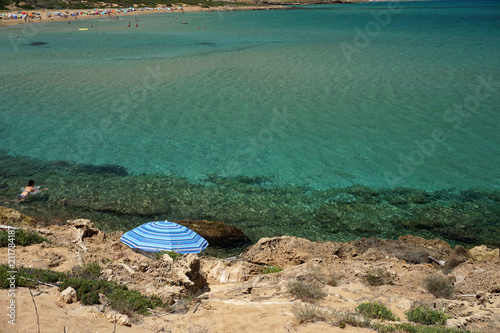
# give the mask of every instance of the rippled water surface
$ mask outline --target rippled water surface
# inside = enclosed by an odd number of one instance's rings
[[[16,208],[47,216],[87,215],[107,229],[127,229],[155,218],[217,219],[240,226],[252,238],[289,234],[324,240],[345,240],[363,236],[394,237],[407,232],[465,243],[484,241],[499,228],[498,204],[500,152],[500,5],[495,1],[373,3],[303,7],[295,10],[138,15],[138,28],[126,26],[133,18],[83,20],[27,26],[0,27],[0,111],[0,142],[3,182],[0,193],[6,200],[14,196],[26,180],[33,177],[51,189],[45,198]]]

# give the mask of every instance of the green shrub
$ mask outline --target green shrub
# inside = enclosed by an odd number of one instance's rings
[[[18,7],[26,10],[31,10],[35,9],[35,7],[31,5],[18,5]]]
[[[415,325],[408,323],[403,323],[399,324],[394,324],[388,325],[376,324],[371,327],[376,330],[380,333],[395,332],[423,333],[471,333],[470,331],[463,329],[449,328],[442,326],[427,326]]]
[[[66,274],[43,269],[26,268],[10,267],[7,265],[0,265],[0,288],[10,288],[10,280],[6,280],[12,276],[16,277],[15,278],[15,283],[16,287],[34,287],[39,284],[37,281],[48,283],[55,283],[59,281]],[[7,273],[15,270],[16,273]]]
[[[10,10],[5,6],[7,6],[11,3],[10,2],[9,0],[0,0],[0,10]]]
[[[136,312],[145,315],[149,314],[147,308],[154,308],[164,305],[160,298],[156,296],[149,297],[141,295],[138,291],[130,290],[124,285],[120,285],[113,282],[103,280],[99,278],[101,273],[101,268],[97,263],[93,263],[80,267],[74,268],[61,282],[60,290],[63,290],[70,286],[74,288],[78,298],[85,305],[99,304],[99,294],[105,295],[109,301],[112,308],[124,314],[130,315]]]
[[[71,287],[75,289],[77,295],[77,299],[82,301],[86,305],[99,304],[99,297],[96,298],[95,295],[88,295],[94,293],[101,293],[107,296],[109,294],[116,289],[125,289],[127,286],[118,285],[115,283],[102,280],[90,280],[83,277],[70,277],[63,280],[60,286],[60,290],[63,290],[69,287]]]
[[[14,230],[10,230],[10,235],[7,231],[1,230],[0,233],[0,247],[7,247],[9,243],[9,234],[15,245],[24,246],[45,242],[50,243],[50,241],[33,231],[29,230],[19,229]]]
[[[454,293],[454,287],[452,283],[449,279],[444,277],[440,275],[434,275],[425,279],[424,283],[425,289],[436,297],[448,299],[452,297]]]
[[[290,294],[296,298],[306,302],[314,303],[316,301],[326,296],[326,295],[323,291],[323,285],[317,281],[310,281],[297,280],[293,281],[290,281],[287,286]]]
[[[277,273],[283,271],[283,268],[271,266],[272,265],[268,265],[263,271],[262,274],[266,274]]]
[[[30,279],[48,283],[56,283],[62,279],[66,275],[64,273],[52,271],[53,270],[45,269],[26,268],[22,268],[18,270],[18,274],[26,278],[32,278]]]
[[[145,315],[149,314],[148,309],[149,308],[153,309],[160,306],[164,305],[160,298],[156,296],[148,297],[141,295],[138,291],[134,290],[125,290],[117,288],[110,294],[106,295],[109,301],[112,308],[122,313],[129,315],[133,314],[135,312]]]
[[[163,255],[167,254],[174,260],[182,256],[183,255],[174,251],[158,251],[155,255],[156,259],[158,260],[162,258],[163,256]]]
[[[381,304],[376,302],[369,303],[362,303],[356,308],[356,312],[360,314],[364,315],[370,318],[393,320],[391,321],[398,320],[393,315],[391,311]]]
[[[447,319],[452,318],[445,315],[444,312],[439,311],[430,309],[425,307],[416,307],[418,308],[411,309],[406,312],[405,313],[410,321],[426,325],[444,325]]]
[[[81,300],[84,305],[89,305],[98,304],[100,303],[99,299],[99,295],[96,291],[92,291],[88,293],[82,295],[80,300]]]
[[[388,272],[384,269],[380,268],[376,268],[369,271],[365,274],[364,278],[368,285],[373,286],[379,286],[389,284],[393,284],[392,278],[389,272]]]
[[[100,277],[101,273],[101,267],[96,263],[90,263],[83,266],[78,266],[73,268],[69,274],[69,276],[74,277],[92,280],[96,280]]]

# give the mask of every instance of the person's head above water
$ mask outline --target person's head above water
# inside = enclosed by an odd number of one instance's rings
[[[28,182],[28,186],[33,186],[35,183],[33,179],[30,179]]]

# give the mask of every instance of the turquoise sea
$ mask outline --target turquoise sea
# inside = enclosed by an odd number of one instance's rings
[[[294,235],[316,240],[348,240],[363,237],[395,238],[407,234],[442,238],[454,244],[471,245],[483,243],[500,246],[500,219],[500,1],[412,1],[290,7],[284,10],[150,14],[134,17],[107,18],[0,27],[0,200],[6,205],[46,219],[86,217],[105,230],[127,230],[154,219],[217,219],[239,227],[254,241],[263,236]],[[23,203],[10,202],[31,177],[50,190]]]

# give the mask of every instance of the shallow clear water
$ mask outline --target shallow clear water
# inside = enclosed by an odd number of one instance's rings
[[[500,138],[498,127],[500,119],[500,4],[496,1],[432,2],[370,3],[351,5],[309,6],[291,10],[210,13],[158,14],[138,16],[139,29],[134,27],[134,18],[82,20],[0,28],[0,72],[2,76],[0,100],[0,149],[4,149],[5,182],[12,180],[12,172],[20,177],[33,175],[38,168],[19,174],[8,156],[30,157],[48,165],[43,171],[47,173],[52,161],[68,161],[93,165],[121,165],[132,175],[169,175],[205,185],[207,175],[230,178],[238,176],[266,177],[266,183],[283,188],[306,186],[311,192],[360,185],[381,191],[399,186],[430,191],[445,189],[499,190]],[[65,173],[53,177],[61,179],[84,185],[87,180]],[[133,194],[122,188],[116,198],[126,196],[130,205],[137,203]],[[281,226],[272,233],[289,233],[287,226]],[[325,230],[313,233],[324,238]],[[166,210],[153,216],[170,214]],[[43,180],[51,177],[43,172]]]

